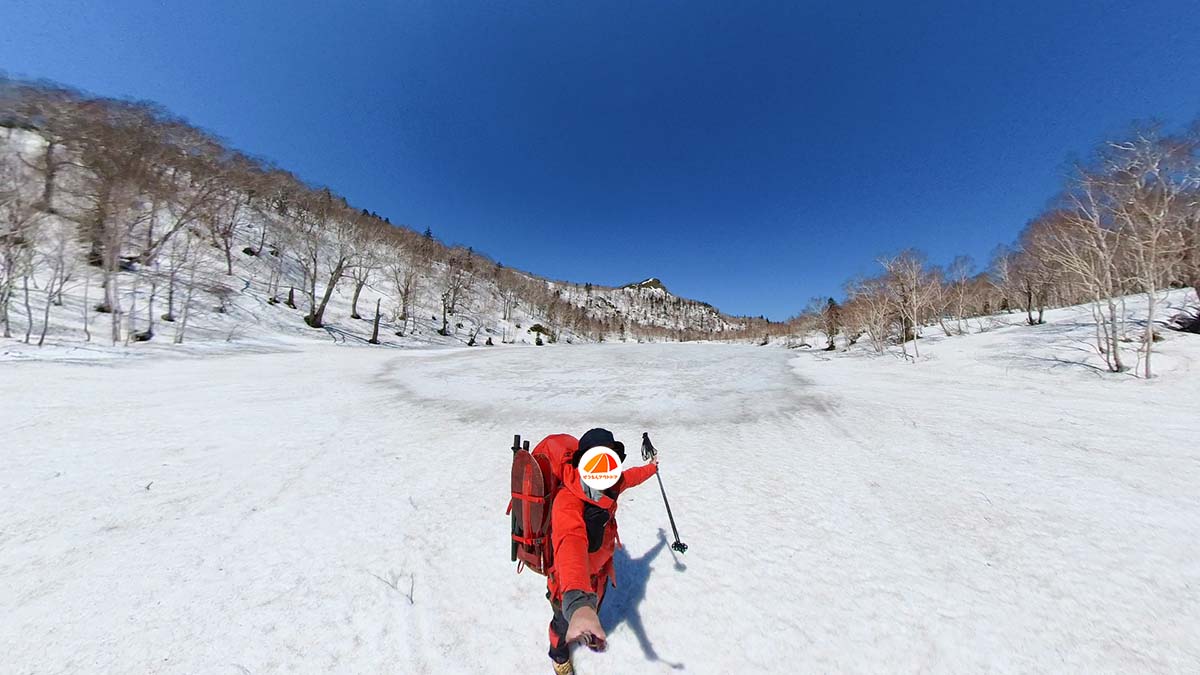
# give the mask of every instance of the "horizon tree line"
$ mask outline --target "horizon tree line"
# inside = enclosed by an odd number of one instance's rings
[[[325,328],[330,300],[343,284],[350,285],[350,319],[388,323],[398,336],[417,331],[419,308],[438,307],[429,318],[440,334],[473,343],[490,314],[511,322],[519,315],[536,316],[548,342],[570,334],[589,340],[747,340],[821,329],[831,350],[839,333],[847,346],[864,337],[877,352],[898,344],[904,356],[920,357],[919,336],[930,328],[951,335],[986,329],[985,316],[1021,310],[1030,326],[1042,323],[1047,308],[1088,302],[1096,318],[1094,346],[1114,373],[1130,369],[1126,345],[1136,338],[1139,373],[1151,378],[1160,289],[1200,284],[1200,130],[1169,134],[1157,125],[1139,125],[1123,137],[1100,144],[1089,161],[1078,163],[1046,210],[1027,224],[1014,243],[998,247],[984,271],[963,255],[941,268],[912,248],[879,259],[880,273],[847,282],[843,302],[823,297],[787,323],[759,317],[727,317],[705,303],[674,297],[659,288],[598,289],[592,285],[553,281],[506,267],[469,247],[445,245],[426,226],[421,233],[351,204],[328,188],[311,186],[288,172],[237,151],[151,103],[90,97],[63,86],[0,79],[0,125],[7,137],[0,163],[0,329],[11,338],[14,314],[24,319],[25,341],[43,343],[68,289],[83,290],[82,328],[91,340],[92,314],[108,315],[107,337],[113,344],[154,339],[164,324],[174,324],[173,342],[182,342],[200,297],[221,313],[236,309],[239,294],[253,287],[274,304],[297,310],[309,328]],[[1128,325],[1121,297],[1143,293],[1149,306],[1143,321]],[[375,317],[360,316],[359,301],[365,290],[377,296]],[[234,278],[238,259],[252,261],[249,279]]]
[[[175,324],[173,342],[184,342],[189,321],[202,297],[220,314],[236,307],[237,295],[251,288],[264,294],[268,303],[302,311],[306,326],[324,329],[331,298],[343,284],[350,284],[350,319],[370,320],[359,313],[359,298],[367,288],[377,296],[376,324],[384,313],[398,336],[416,330],[418,307],[439,306],[438,334],[456,337],[464,321],[473,324],[464,340],[471,344],[492,311],[511,322],[518,312],[541,317],[550,342],[568,333],[591,339],[698,339],[739,330],[739,324],[700,302],[608,289],[631,296],[623,315],[593,298],[593,286],[546,280],[502,265],[468,247],[444,245],[427,226],[422,233],[352,205],[328,188],[311,186],[287,171],[227,147],[220,140],[151,103],[92,97],[60,85],[0,79],[0,128],[5,134],[0,166],[0,329],[11,338],[14,311],[24,314],[27,343],[36,327],[34,306],[41,316],[38,344],[43,344],[67,289],[82,290],[84,305],[80,322],[89,341],[94,314],[109,316],[106,337],[114,344],[153,340],[164,324]],[[250,279],[235,278],[238,259],[250,260]]]
[[[1089,303],[1096,321],[1092,345],[1112,373],[1130,370],[1125,344],[1137,343],[1137,371],[1144,378],[1153,378],[1152,356],[1160,325],[1158,310],[1160,290],[1191,287],[1200,299],[1200,124],[1170,135],[1158,124],[1142,124],[1120,138],[1101,143],[1088,161],[1077,163],[1050,205],[1022,229],[1015,243],[998,246],[985,271],[975,272],[972,259],[960,255],[944,268],[930,264],[922,253],[912,248],[878,259],[880,274],[847,281],[843,305],[830,298],[818,299],[789,323],[791,331],[823,330],[829,351],[836,348],[834,338],[840,333],[848,346],[865,335],[874,350],[882,353],[890,344],[899,344],[904,356],[918,357],[920,331],[936,326],[948,336],[969,332],[971,318],[977,321],[977,330],[986,330],[983,318],[999,312],[1022,311],[1029,326],[1043,324],[1046,308]],[[1123,296],[1141,294],[1146,298],[1147,310],[1135,327],[1126,322]],[[1185,329],[1200,333],[1200,309],[1180,318]]]

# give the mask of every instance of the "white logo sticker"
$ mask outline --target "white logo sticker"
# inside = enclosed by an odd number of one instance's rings
[[[604,446],[598,446],[588,450],[580,460],[579,465],[581,479],[587,486],[597,490],[602,490],[612,486],[619,480],[622,469],[620,458],[612,449]]]

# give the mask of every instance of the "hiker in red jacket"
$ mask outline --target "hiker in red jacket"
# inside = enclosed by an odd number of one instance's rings
[[[606,635],[597,614],[609,581],[615,582],[612,559],[615,547],[619,544],[615,517],[618,496],[625,490],[644,482],[657,472],[657,456],[650,464],[623,470],[601,452],[593,453],[581,469],[580,462],[590,449],[606,448],[625,461],[625,448],[608,430],[598,428],[590,430],[581,437],[569,464],[563,468],[563,484],[553,502],[551,520],[553,569],[547,578],[548,594],[554,613],[549,627],[550,647],[549,654],[559,675],[568,675],[573,672],[570,660],[569,644],[582,641],[596,651],[605,648]],[[599,490],[587,483],[595,481],[595,472],[607,471],[620,475],[612,485]]]

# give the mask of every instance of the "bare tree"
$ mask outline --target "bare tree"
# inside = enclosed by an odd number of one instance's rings
[[[406,247],[397,250],[387,268],[398,298],[395,320],[400,323],[400,334],[403,335],[409,331],[407,324],[412,319],[417,295],[420,288],[420,282],[428,276],[429,261],[416,250]]]
[[[1118,256],[1122,248],[1122,230],[1114,226],[1104,206],[1100,186],[1092,175],[1080,169],[1064,199],[1064,208],[1054,211],[1031,223],[1024,238],[1031,254],[1042,260],[1044,266],[1056,267],[1075,279],[1087,290],[1096,322],[1095,338],[1097,351],[1104,356],[1109,370],[1119,373],[1125,369],[1121,356],[1119,324],[1123,318],[1116,302],[1121,288]]]
[[[376,225],[370,222],[369,217],[360,217],[360,223],[358,228],[351,238],[351,245],[353,249],[355,264],[348,269],[349,275],[354,283],[351,306],[351,318],[362,319],[357,310],[358,302],[362,290],[382,266],[385,253],[381,239],[381,234]]]
[[[849,299],[845,309],[847,323],[853,323],[868,335],[872,346],[879,354],[885,351],[888,339],[888,327],[895,311],[886,281],[879,278],[856,279],[847,285],[847,292]]]
[[[1012,312],[1014,304],[1012,298],[1017,295],[1019,284],[1017,269],[1017,260],[1019,252],[1007,245],[1001,244],[993,251],[987,278],[1000,297],[999,305],[995,308],[999,311]]]
[[[441,314],[442,326],[439,333],[444,336],[450,334],[448,328],[448,315],[454,315],[458,309],[458,305],[470,288],[473,280],[473,273],[470,252],[464,249],[457,248],[451,250],[447,258],[443,261],[438,279],[438,290],[441,302]]]
[[[184,262],[184,298],[182,303],[181,314],[173,340],[174,344],[183,344],[194,301],[194,295],[198,285],[197,274],[198,270],[205,261],[204,247],[200,243],[200,235],[188,227],[182,234],[182,245],[181,258]]]
[[[306,290],[309,302],[309,311],[304,320],[310,327],[319,328],[324,327],[324,313],[338,282],[351,262],[354,251],[352,244],[355,231],[352,221],[347,217],[337,201],[326,188],[310,198],[308,203],[301,211],[301,228],[299,246],[299,260],[305,276]],[[320,280],[326,281],[322,298],[317,300],[317,285]]]
[[[3,324],[3,337],[12,337],[10,309],[19,281],[25,288],[34,266],[38,227],[42,216],[34,205],[34,200],[29,197],[28,183],[23,170],[9,161],[5,161],[0,167],[0,320]]]
[[[35,131],[44,143],[39,157],[27,158],[18,151],[17,155],[24,164],[42,175],[41,197],[33,204],[38,210],[55,213],[55,190],[60,170],[71,163],[71,145],[80,135],[82,128],[78,112],[81,101],[78,93],[67,88],[40,83],[36,85],[8,81],[0,77],[0,117],[16,120]]]
[[[1184,251],[1180,261],[1179,279],[1192,288],[1198,300],[1200,300],[1200,188],[1193,188],[1186,199],[1184,213],[1181,219],[1181,237],[1184,247]]]
[[[234,185],[227,185],[212,196],[209,208],[205,209],[202,218],[211,242],[215,248],[222,252],[225,263],[227,276],[233,276],[233,250],[235,240],[245,208],[250,200],[250,195]]]
[[[73,247],[74,242],[70,232],[64,227],[46,228],[47,250],[42,253],[43,265],[50,268],[51,273],[45,289],[45,300],[42,317],[42,326],[38,341],[39,348],[44,345],[49,328],[52,306],[62,305],[61,298],[64,287],[72,276],[76,263]]]
[[[974,270],[974,262],[970,256],[961,255],[955,257],[946,269],[944,276],[946,296],[944,304],[951,312],[955,318],[957,333],[961,335],[967,332],[964,326],[968,313],[968,300],[971,290],[971,281]]]
[[[505,321],[512,320],[514,311],[518,306],[521,295],[522,280],[510,270],[502,269],[496,274],[496,279],[501,307],[501,318]]]
[[[1105,187],[1110,193],[1114,219],[1124,230],[1136,273],[1136,280],[1147,299],[1146,327],[1143,336],[1143,377],[1152,378],[1151,358],[1153,349],[1158,292],[1165,287],[1167,273],[1185,253],[1184,224],[1187,210],[1189,190],[1197,180],[1195,140],[1188,138],[1162,138],[1156,128],[1138,130],[1130,140],[1109,143],[1103,158],[1105,173]]]
[[[281,171],[274,171],[258,176],[254,189],[261,193],[262,197],[251,202],[258,216],[260,228],[260,242],[254,253],[267,262],[268,272],[267,291],[269,304],[279,303],[280,284],[285,276],[287,261],[293,249],[292,241],[297,238],[296,231],[292,218],[304,189],[294,177]]]
[[[87,123],[73,146],[72,179],[69,183],[73,203],[67,215],[79,223],[90,246],[88,262],[102,268],[105,298],[99,309],[112,315],[112,343],[121,342],[121,311],[119,274],[128,263],[124,256],[133,232],[149,221],[154,213],[154,201],[149,193],[162,173],[161,113],[145,106],[111,101],[97,101],[84,103],[80,114]]]
[[[1010,270],[1026,313],[1027,324],[1032,326],[1044,324],[1044,314],[1049,302],[1051,289],[1057,278],[1059,270],[1044,257],[1037,254],[1038,247],[1028,239],[1032,236],[1031,230],[1027,229],[1022,234]],[[1038,310],[1036,320],[1033,314],[1034,309]]]
[[[885,279],[900,322],[902,350],[907,358],[906,342],[911,339],[913,343],[914,357],[919,358],[919,350],[916,341],[919,336],[919,328],[938,291],[925,266],[924,255],[910,248],[893,257],[884,258],[879,261],[886,273]]]

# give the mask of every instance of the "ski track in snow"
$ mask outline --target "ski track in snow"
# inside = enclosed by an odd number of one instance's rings
[[[961,340],[919,366],[728,345],[613,345],[417,352],[309,346],[290,352],[192,359],[157,358],[103,364],[19,363],[0,372],[15,392],[0,411],[7,438],[0,460],[0,645],[7,673],[548,672],[544,580],[508,563],[507,490],[511,439],[608,426],[637,456],[638,435],[648,430],[662,453],[662,475],[688,554],[680,556],[662,544],[670,533],[656,480],[622,496],[618,582],[601,613],[610,634],[608,654],[577,653],[579,673],[1090,671],[1195,672],[1200,666],[1200,466],[1194,444],[1196,387],[1183,379],[1152,384],[1032,371],[1009,375],[1012,340],[987,334]]]

